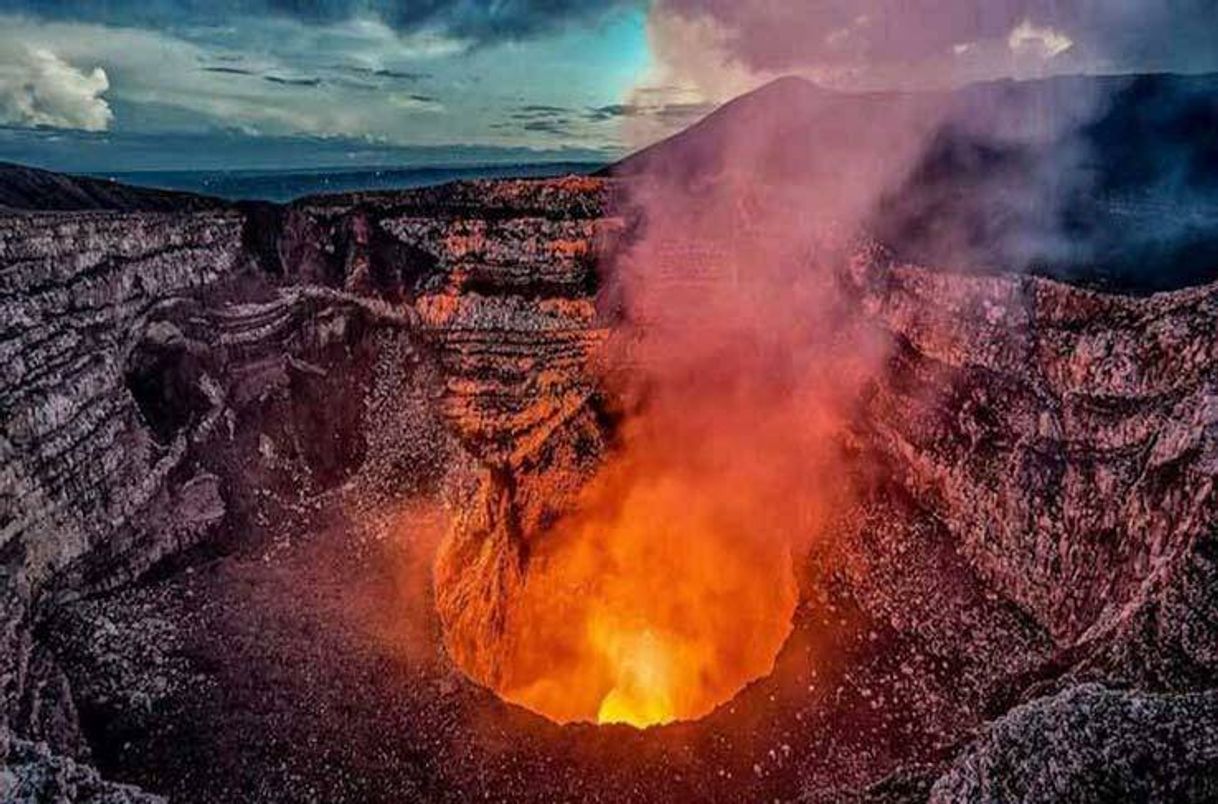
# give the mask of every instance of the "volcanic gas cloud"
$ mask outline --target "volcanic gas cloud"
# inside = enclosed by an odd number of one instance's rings
[[[768,673],[788,633],[799,596],[795,566],[847,493],[840,435],[853,399],[881,356],[880,348],[845,317],[834,278],[838,263],[828,214],[818,221],[812,183],[767,181],[762,165],[788,144],[764,125],[741,139],[733,169],[706,182],[690,181],[694,168],[666,174],[648,169],[629,178],[620,215],[642,223],[625,247],[604,261],[600,308],[614,332],[598,363],[604,390],[622,413],[614,444],[569,513],[542,533],[530,534],[516,583],[503,584],[487,595],[506,595],[500,620],[480,638],[496,640],[493,662],[464,666],[506,698],[559,721],[624,722],[639,726],[703,717],[751,681]],[[460,664],[467,651],[452,650]]]
[[[585,720],[643,725],[704,716],[751,680],[768,673],[788,631],[798,596],[792,558],[815,533],[837,488],[833,467],[839,401],[850,387],[849,367],[830,357],[831,311],[818,301],[824,288],[817,273],[808,269],[806,245],[755,230],[742,239],[740,212],[727,193],[690,216],[685,205],[669,206],[675,216],[650,216],[649,231],[614,267],[620,272],[612,285],[625,319],[606,356],[606,384],[626,408],[617,446],[578,500],[577,509],[535,541],[519,596],[510,606],[505,629],[504,675],[496,686],[503,696],[560,721]]]
[[[800,596],[795,568],[850,496],[849,421],[857,399],[882,364],[886,348],[859,321],[857,303],[843,297],[851,242],[904,181],[947,123],[976,128],[1004,119],[1001,108],[948,107],[948,95],[937,92],[840,94],[801,80],[786,80],[743,98],[684,133],[679,148],[660,144],[619,165],[619,216],[629,223],[624,243],[602,258],[599,310],[613,332],[599,365],[601,388],[622,415],[601,466],[564,516],[538,532],[501,536],[468,562],[497,565],[480,589],[462,591],[463,625],[448,617],[450,651],[470,675],[512,700],[558,721],[623,722],[643,726],[703,716],[772,668]],[[1050,211],[1058,191],[1027,186],[1028,209]],[[1057,123],[1033,116],[1031,138],[1052,134]],[[441,608],[451,610],[454,596],[440,589]],[[954,233],[951,221],[935,221],[940,230]],[[509,561],[487,555],[515,551]]]

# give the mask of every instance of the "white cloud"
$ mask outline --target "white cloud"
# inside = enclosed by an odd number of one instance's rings
[[[440,30],[398,31],[370,15],[331,24],[308,24],[282,16],[232,18],[223,25],[188,25],[167,30],[50,19],[0,12],[0,65],[16,62],[6,54],[41,48],[69,64],[102,70],[81,73],[90,80],[106,79],[94,95],[119,118],[114,127],[124,132],[156,134],[232,129],[252,135],[344,137],[406,145],[447,145],[463,143],[530,146],[554,143],[554,138],[523,127],[513,116],[522,103],[535,102],[568,108],[573,118],[571,144],[585,144],[584,136],[604,139],[603,127],[584,122],[579,110],[620,101],[620,86],[606,76],[604,52],[585,59],[580,38],[542,39],[480,47]],[[537,69],[537,64],[562,63],[562,78]],[[28,85],[24,73],[10,82],[15,89]],[[537,96],[522,96],[519,86],[536,87]]]
[[[16,65],[0,69],[0,107],[11,122],[102,130],[114,119],[107,101],[99,96],[108,90],[111,103],[179,111],[179,118],[258,134],[372,137],[408,130],[409,115],[420,112],[434,113],[439,104],[409,98],[399,101],[371,92],[356,96],[335,83],[304,72],[277,51],[294,47],[305,53],[323,36],[348,48],[322,51],[334,59],[336,54],[359,53],[377,64],[442,49],[435,41],[418,38],[403,40],[383,25],[362,21],[312,30],[298,24],[271,26],[278,39],[254,58],[231,61],[231,51],[159,31],[81,23],[58,23],[0,15],[0,64]],[[103,65],[87,73],[74,70],[69,63]],[[295,76],[299,83],[276,83],[265,76]],[[225,41],[243,43],[238,33],[231,33]],[[25,54],[22,63],[9,54]]]
[[[1007,39],[1008,46],[1013,53],[1019,56],[1037,56],[1044,59],[1050,59],[1070,49],[1074,44],[1073,40],[1066,34],[1047,26],[1036,26],[1029,19],[1025,19],[1012,30]]]
[[[0,43],[0,121],[10,125],[101,131],[108,129],[115,116],[103,95],[111,86],[105,69],[96,66],[89,70],[78,69],[47,48]]]

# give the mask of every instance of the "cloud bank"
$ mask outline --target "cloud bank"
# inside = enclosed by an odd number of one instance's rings
[[[54,19],[98,22],[115,25],[163,28],[187,25],[227,24],[235,17],[255,18],[268,17],[292,20],[312,25],[330,25],[358,19],[379,19],[400,33],[435,32],[477,45],[529,38],[571,26],[592,24],[623,8],[642,6],[641,0],[497,0],[493,2],[471,2],[467,0],[263,0],[109,0],[0,0],[0,10],[18,11]]]
[[[724,56],[756,72],[817,69],[862,81],[882,77],[896,81],[898,66],[910,82],[932,79],[958,59],[966,61],[956,67],[967,71],[969,60],[983,55],[988,63],[971,65],[972,69],[1005,74],[1026,67],[1017,60],[1028,55],[1048,59],[1070,56],[1062,64],[1081,70],[1191,70],[1213,68],[1217,56],[1212,34],[1218,7],[1212,0],[1184,0],[1172,3],[1078,0],[995,0],[981,4],[970,0],[947,0],[932,5],[894,0],[831,0],[815,3],[776,3],[763,0],[659,0],[652,7],[653,18],[673,17],[710,22],[716,27]]]
[[[100,67],[79,69],[45,48],[27,47],[12,42],[5,46],[0,42],[0,123],[23,127],[39,127],[99,131],[106,131],[115,117],[104,96],[110,85],[106,71]]]
[[[10,125],[148,134],[238,131],[249,137],[312,137],[360,139],[404,146],[474,144],[514,148],[613,147],[614,127],[578,113],[565,126],[532,121],[527,127],[510,115],[528,103],[586,109],[613,103],[634,78],[634,63],[642,61],[642,16],[618,14],[602,28],[575,28],[529,39],[475,42],[456,32],[462,27],[405,30],[372,15],[327,22],[310,15],[245,11],[225,21],[202,9],[162,25],[141,24],[141,11],[118,2],[72,18],[66,5],[41,14],[44,3],[23,3],[21,13],[3,13],[12,4],[0,0],[0,77],[3,81],[3,121]],[[107,9],[114,21],[95,20]],[[45,50],[55,59],[31,55]],[[506,15],[510,4],[496,4]],[[76,81],[64,64],[76,69]]]

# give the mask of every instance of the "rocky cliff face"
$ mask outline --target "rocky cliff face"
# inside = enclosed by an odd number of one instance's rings
[[[593,250],[599,230],[600,188],[575,181],[454,187],[393,197],[331,199],[286,210],[262,208],[200,212],[11,213],[2,225],[3,303],[4,411],[4,697],[5,720],[24,732],[79,750],[71,703],[52,660],[32,636],[42,618],[60,602],[120,586],[197,545],[233,537],[261,510],[256,496],[271,490],[295,497],[334,485],[369,458],[399,452],[398,477],[437,489],[444,450],[407,422],[391,446],[380,436],[393,422],[365,420],[365,398],[381,375],[394,374],[395,394],[420,395],[481,471],[504,471],[533,453],[555,427],[579,414],[592,390],[579,367],[599,335],[592,318]],[[378,354],[390,350],[416,369],[378,365]],[[536,499],[531,517],[544,517],[547,500]]]
[[[968,278],[882,261],[856,265],[863,309],[893,334],[898,344],[889,375],[876,385],[866,410],[874,447],[882,451],[903,489],[947,526],[963,553],[988,582],[1050,631],[1060,646],[1096,638],[1145,596],[1144,586],[1160,570],[1211,539],[1215,518],[1213,484],[1218,416],[1215,389],[1218,349],[1207,331],[1218,310],[1218,296],[1213,285],[1137,299],[1104,295],[1033,277]]]
[[[181,567],[192,551],[249,551],[249,533],[310,522],[319,496],[361,477],[384,499],[446,497],[456,515],[436,570],[437,606],[453,651],[491,675],[494,661],[480,653],[527,565],[529,542],[567,508],[613,443],[613,414],[590,365],[609,330],[596,308],[597,259],[630,231],[606,211],[610,185],[593,179],[465,184],[421,191],[308,200],[295,205],[176,212],[10,213],[0,223],[0,409],[0,505],[2,726],[78,757],[88,756],[76,709],[117,716],[133,707],[106,684],[142,690],[141,671],[162,650],[118,626],[117,662],[98,652],[89,605],[72,602]],[[891,358],[868,389],[849,440],[871,471],[869,493],[839,519],[840,538],[817,569],[878,627],[911,645],[928,667],[953,667],[968,714],[944,719],[946,762],[880,786],[914,800],[936,800],[969,800],[991,794],[1004,762],[1042,769],[1018,794],[1035,801],[1075,787],[1056,787],[1048,751],[1075,751],[1069,779],[1093,778],[1097,760],[1078,735],[1103,723],[1153,719],[1151,757],[1183,745],[1181,774],[1197,776],[1212,753],[1214,729],[1176,727],[1189,712],[1204,710],[1218,660],[1218,587],[1213,480],[1218,459],[1218,349],[1212,336],[1218,288],[1207,286],[1141,298],[1105,295],[1033,277],[968,277],[895,262],[879,247],[866,247],[842,270],[842,284],[863,319],[892,342]],[[1000,719],[961,754],[971,730],[1023,698],[1039,700]],[[1129,694],[1073,686],[1079,681],[1133,685]],[[1116,730],[1110,750],[1120,754],[1129,734]]]
[[[30,688],[32,603],[59,581],[65,590],[79,590],[87,574],[103,585],[127,582],[162,557],[189,544],[195,534],[223,516],[224,506],[213,474],[181,472],[191,438],[205,437],[218,422],[220,388],[202,372],[190,378],[189,344],[175,327],[151,322],[158,309],[228,278],[241,268],[240,219],[224,213],[187,216],[144,214],[10,215],[3,220],[3,358],[8,370],[4,373],[3,506],[5,574],[3,673],[6,709],[10,719],[21,705],[29,718],[43,717],[38,702],[22,702]],[[176,359],[162,359],[158,377],[154,354],[160,350]],[[166,386],[144,392],[144,387],[163,378]],[[104,571],[86,572],[82,559]],[[154,508],[166,513],[158,522],[151,515]]]

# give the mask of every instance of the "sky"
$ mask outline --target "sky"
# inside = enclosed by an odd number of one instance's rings
[[[941,86],[988,79],[1061,73],[1166,70],[1197,72],[1218,69],[1218,0],[806,0],[195,0],[0,0],[0,159],[74,170],[279,168],[607,159],[683,128],[725,100],[782,74],[796,74],[841,89]]]

